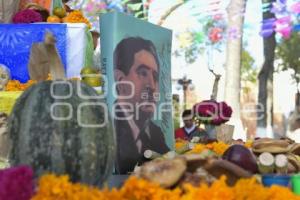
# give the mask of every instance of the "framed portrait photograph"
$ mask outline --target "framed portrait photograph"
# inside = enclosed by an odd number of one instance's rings
[[[147,149],[159,154],[164,154],[173,149],[174,143],[172,111],[171,70],[171,54],[172,32],[169,30],[161,27],[125,14],[116,12],[112,12],[100,16],[100,31],[101,55],[102,73],[105,78],[105,84],[103,87],[104,94],[113,123],[114,127],[117,147],[116,153],[115,170],[117,174],[124,174],[132,172],[135,166],[141,164],[147,160],[143,154]]]

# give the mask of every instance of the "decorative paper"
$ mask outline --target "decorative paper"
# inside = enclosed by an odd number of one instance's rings
[[[281,35],[282,38],[287,39],[289,38],[293,30],[294,31],[299,31],[299,28],[297,23],[298,21],[292,19],[296,19],[300,12],[300,2],[296,2],[292,4],[289,7],[286,0],[278,0],[272,4],[268,3],[264,3],[263,6],[263,12],[265,12],[269,11],[275,15],[275,18],[272,18],[262,21],[262,23],[260,35],[263,37],[269,37],[275,32]]]
[[[223,124],[221,125],[216,127],[216,136],[218,141],[221,141],[227,144],[231,144],[232,139],[234,130],[234,126],[232,125],[227,124]]]
[[[67,4],[73,9],[78,10],[82,10],[85,16],[89,20],[92,25],[92,30],[94,30],[99,31],[100,27],[99,26],[99,16],[101,13],[105,13],[111,10],[122,12],[124,11],[124,10],[122,6],[121,0],[110,0],[106,1],[102,0],[70,0]]]
[[[16,100],[17,100],[22,93],[22,91],[8,91],[10,92],[5,91],[1,91],[0,94],[0,112],[10,114],[10,112],[11,112]]]
[[[29,58],[31,45],[35,42],[39,42],[43,41],[45,34],[45,30],[51,31],[55,36],[57,40],[57,44],[56,45],[62,60],[65,69],[66,67],[66,33],[67,29],[65,24],[4,24],[0,24],[0,64],[6,65],[10,70],[12,79],[18,80],[23,83],[27,82],[29,80],[28,65]]]

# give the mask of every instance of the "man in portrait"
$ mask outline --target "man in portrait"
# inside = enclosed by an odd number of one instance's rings
[[[159,126],[155,125],[151,120],[156,112],[159,93],[159,72],[160,66],[158,56],[154,45],[151,41],[138,37],[128,37],[119,42],[114,51],[113,59],[114,63],[114,76],[116,84],[117,99],[113,108],[117,145],[116,173],[124,174],[133,171],[135,166],[145,161],[143,154],[145,150],[151,150],[161,154],[168,153],[169,149],[165,142],[164,134]]]

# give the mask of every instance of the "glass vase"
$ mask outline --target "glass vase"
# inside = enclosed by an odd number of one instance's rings
[[[207,132],[209,139],[216,139],[217,138],[216,133],[216,126],[211,124],[205,124],[205,131]]]

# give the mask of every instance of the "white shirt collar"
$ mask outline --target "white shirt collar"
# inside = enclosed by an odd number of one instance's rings
[[[196,126],[194,123],[193,126],[189,128],[185,127],[184,128],[188,135],[189,134],[196,128]]]

